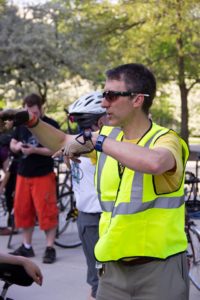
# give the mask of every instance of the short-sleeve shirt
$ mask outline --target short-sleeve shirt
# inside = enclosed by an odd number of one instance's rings
[[[27,156],[21,154],[21,156],[19,160],[17,174],[18,174],[25,177],[34,177],[43,176],[48,174],[53,171],[53,167],[54,163],[52,158],[49,156],[42,155],[38,154],[31,154]],[[25,144],[30,144],[36,147],[43,147],[38,141],[36,137],[24,126],[18,126],[12,135],[15,140],[23,142]],[[45,122],[55,127],[55,128],[59,128],[59,127],[58,123],[54,120],[46,116],[45,116],[41,119]]]

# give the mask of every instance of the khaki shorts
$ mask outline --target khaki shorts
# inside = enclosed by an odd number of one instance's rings
[[[142,300],[189,300],[189,285],[187,263],[185,253],[181,253],[162,260],[154,260],[150,262],[139,265],[129,265],[129,266],[119,262],[110,262],[105,264],[104,269],[100,277],[96,300],[99,300]]]

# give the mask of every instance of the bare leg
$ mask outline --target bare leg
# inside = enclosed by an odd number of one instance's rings
[[[57,227],[55,227],[51,229],[45,231],[46,237],[47,248],[48,247],[53,247],[56,234],[56,231]]]
[[[34,229],[34,227],[29,227],[31,228],[27,228],[23,229],[23,243],[30,245],[32,244],[32,237]]]

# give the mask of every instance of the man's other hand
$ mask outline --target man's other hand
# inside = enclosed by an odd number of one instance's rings
[[[25,124],[29,121],[29,114],[27,110],[17,109],[7,109],[0,111],[0,130],[5,127],[5,121],[9,120],[13,121],[13,126],[17,126]]]
[[[94,146],[91,140],[92,139],[85,140],[84,142],[80,142],[80,138],[78,139],[76,138],[75,140],[69,143],[67,143],[63,149],[63,155],[68,157],[70,158],[74,157],[78,157],[83,154],[88,153],[89,153],[94,150]]]

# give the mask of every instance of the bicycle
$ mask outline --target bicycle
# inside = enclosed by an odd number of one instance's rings
[[[66,169],[65,165],[60,158],[55,158],[55,169],[57,181],[58,209],[59,207],[59,219],[57,231],[56,235],[55,244],[56,245],[63,248],[72,248],[80,246],[81,244],[78,233],[77,222],[78,211],[76,207],[76,203],[72,186],[71,173],[70,171]]]
[[[195,176],[192,172],[186,172],[186,176],[185,183],[186,187],[185,189],[186,211],[186,223],[185,227],[188,241],[187,257],[189,270],[189,276],[190,280],[196,288],[200,291],[200,228],[195,220],[200,220],[200,205],[199,190],[198,186],[200,179]]]
[[[196,288],[200,291],[200,229],[197,225],[193,220],[189,218],[187,221],[186,229],[188,241],[187,257],[188,261],[189,271],[189,276],[190,280]]]

